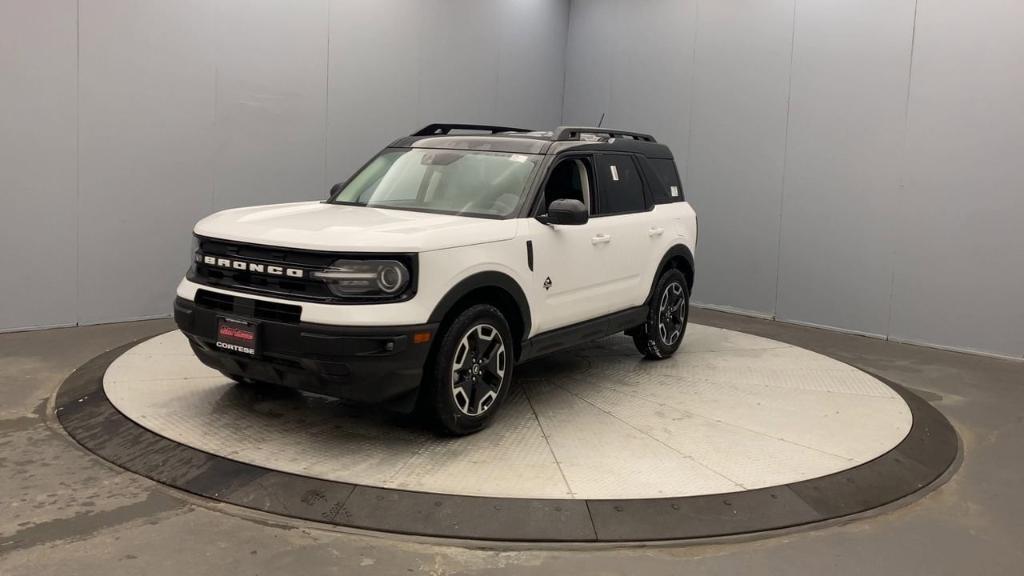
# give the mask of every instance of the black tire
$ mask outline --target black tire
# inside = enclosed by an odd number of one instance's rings
[[[476,432],[486,427],[507,395],[511,383],[514,364],[514,344],[508,323],[498,308],[485,304],[476,304],[460,312],[441,337],[424,382],[422,409],[442,433],[461,436]]]
[[[647,359],[657,360],[667,358],[673,355],[680,345],[684,336],[688,320],[689,304],[689,289],[684,275],[677,269],[672,268],[664,272],[659,279],[649,305],[648,317],[645,323],[630,332],[636,347]]]

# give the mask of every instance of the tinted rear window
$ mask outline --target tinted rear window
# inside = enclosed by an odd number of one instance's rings
[[[647,158],[647,162],[653,171],[657,181],[652,187],[652,193],[655,203],[666,203],[683,201],[683,192],[682,187],[674,161],[670,159]]]
[[[628,155],[608,154],[603,154],[596,157],[598,185],[597,215],[617,214],[644,211],[646,206],[643,183],[633,158]]]

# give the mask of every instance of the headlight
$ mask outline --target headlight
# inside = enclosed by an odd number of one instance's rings
[[[198,258],[197,254],[199,250],[199,240],[197,236],[193,235],[191,241],[191,247],[189,255],[187,276],[190,276],[194,271],[196,262]]]
[[[326,270],[313,272],[312,277],[325,280],[332,293],[341,297],[378,297],[399,295],[410,283],[410,274],[408,269],[403,263],[392,260],[337,260]]]

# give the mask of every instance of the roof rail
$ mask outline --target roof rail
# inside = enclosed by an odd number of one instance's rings
[[[610,138],[631,138],[635,140],[647,142],[656,142],[655,138],[649,134],[596,127],[566,126],[561,126],[555,130],[555,141],[579,140],[581,134],[605,135]]]
[[[488,132],[492,134],[503,132],[529,132],[530,130],[526,129],[511,127],[487,125],[469,124],[436,123],[427,125],[410,136],[424,136],[445,135],[454,130],[471,130]]]

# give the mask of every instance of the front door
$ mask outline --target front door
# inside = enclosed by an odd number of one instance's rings
[[[528,222],[527,238],[533,243],[534,261],[533,284],[530,288],[532,302],[539,304],[539,310],[534,311],[534,334],[570,325],[606,314],[607,272],[605,268],[607,245],[603,240],[600,222],[591,221],[582,225],[548,225],[531,218]],[[593,158],[587,154],[560,159],[552,168],[541,191],[543,196],[538,213],[546,213],[546,206],[556,199],[568,198],[582,201],[589,209],[593,204]]]

